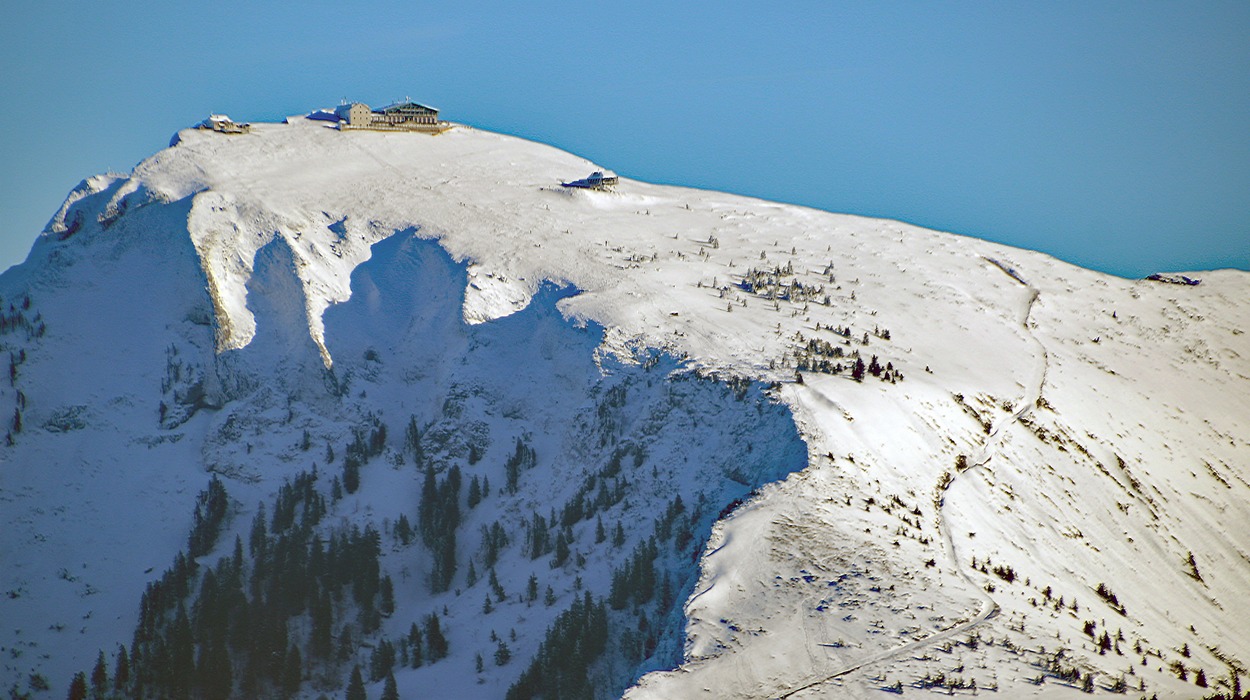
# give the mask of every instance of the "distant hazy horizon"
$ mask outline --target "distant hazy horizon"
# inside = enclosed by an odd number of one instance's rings
[[[9,111],[0,150],[0,270],[19,262],[68,191],[81,179],[106,170],[124,171],[166,145],[171,134],[216,111],[244,120],[267,121],[352,99],[379,104],[407,95],[440,107],[448,119],[553,144],[636,179],[727,191],[833,211],[884,217],[1050,253],[1072,263],[1124,276],[1225,267],[1250,269],[1250,29],[1250,3],[1049,3],[1038,5],[978,2],[847,5],[799,1],[779,10],[742,2],[718,3],[712,11],[645,1],[629,5],[521,6],[492,2],[446,7],[374,2],[346,9],[338,2],[254,3],[244,12],[170,10],[166,3],[136,2],[117,7],[29,5],[10,9],[0,30],[0,83]]]

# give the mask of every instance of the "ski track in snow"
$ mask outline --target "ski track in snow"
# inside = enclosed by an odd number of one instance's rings
[[[982,605],[972,618],[919,640],[915,640],[881,652],[843,666],[818,679],[809,681],[797,687],[767,697],[785,700],[867,667],[894,659],[934,645],[970,631],[996,615],[1001,610],[992,597],[976,582],[962,565],[954,544],[944,508],[945,498],[939,493],[938,498],[937,521],[951,565],[972,590],[976,590],[982,599]],[[998,267],[1028,290],[1028,295],[1021,308],[1021,325],[1037,348],[1034,376],[1027,382],[1017,410],[994,425],[985,440],[976,459],[957,474],[970,476],[974,470],[987,467],[997,451],[1000,433],[1004,427],[1026,416],[1040,400],[1048,366],[1048,355],[1043,345],[1029,329],[1029,318],[1034,304],[1041,294],[1014,271],[995,260],[987,258],[988,262]],[[959,476],[954,476],[941,490],[947,490]]]

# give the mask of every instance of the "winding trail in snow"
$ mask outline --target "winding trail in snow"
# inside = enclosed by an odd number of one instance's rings
[[[942,536],[951,566],[959,575],[982,599],[980,609],[972,618],[931,635],[877,653],[843,666],[824,676],[770,697],[783,700],[869,666],[926,648],[969,631],[998,614],[1000,607],[960,564],[943,507],[945,500],[944,494],[959,476],[987,466],[990,461],[997,453],[1004,427],[1027,416],[1040,401],[1049,366],[1048,354],[1044,346],[1033,333],[1029,324],[1033,306],[1041,294],[1008,265],[992,258],[984,258],[987,262],[998,268],[1028,290],[1028,295],[1020,307],[1020,323],[1030,341],[1035,345],[1037,358],[1032,377],[1024,386],[1024,393],[1013,413],[996,421],[976,454],[970,458],[967,466],[954,472],[942,472],[951,477],[939,483],[935,497],[937,526]]]

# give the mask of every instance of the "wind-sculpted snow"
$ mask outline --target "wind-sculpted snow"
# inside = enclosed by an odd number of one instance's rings
[[[1,469],[4,684],[44,672],[58,694],[70,675],[129,637],[140,592],[185,544],[195,495],[215,470],[233,500],[225,544],[288,477],[317,465],[324,492],[358,430],[388,425],[384,448],[361,468],[361,489],[334,504],[331,521],[348,525],[414,519],[423,468],[490,478],[493,496],[465,512],[449,591],[431,593],[431,551],[388,541],[383,567],[397,582],[397,611],[368,643],[403,634],[412,619],[447,606],[453,654],[436,664],[395,672],[401,691],[457,686],[456,697],[498,697],[519,676],[576,587],[609,596],[612,575],[682,502],[690,541],[666,540],[654,559],[671,575],[669,607],[617,600],[609,618],[621,634],[586,672],[606,695],[648,671],[628,697],[875,697],[883,690],[998,691],[1006,697],[1080,695],[1083,687],[1187,698],[1230,687],[1230,669],[1250,664],[1250,555],[1240,534],[1250,530],[1250,281],[1243,271],[1186,272],[1198,285],[1116,279],[1032,253],[906,225],[624,179],[614,192],[562,191],[555,184],[601,167],[546,146],[459,126],[440,136],[338,131],[298,120],[236,136],[189,131],[129,174],[92,177],[73,191],[23,264],[0,276],[0,342],[11,357],[11,380],[0,391],[0,415],[12,415]],[[536,514],[553,521],[589,481],[627,468],[628,493],[594,515],[623,525],[625,544],[597,540],[593,518],[569,524],[575,545],[562,565],[522,552]],[[467,584],[483,527],[498,522],[513,538],[495,569],[507,596],[483,613],[483,581]],[[502,467],[521,443],[538,456],[509,489]],[[555,604],[515,599],[532,573],[552,586]],[[512,645],[511,664],[491,664],[492,630]]]

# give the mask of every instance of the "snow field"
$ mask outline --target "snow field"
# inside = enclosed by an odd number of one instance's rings
[[[38,666],[57,684],[128,634],[139,590],[177,551],[206,468],[227,475],[238,522],[311,458],[294,449],[302,430],[339,447],[365,415],[382,414],[395,434],[410,414],[431,422],[450,396],[492,436],[482,464],[498,464],[523,433],[543,457],[524,488],[491,518],[562,505],[582,469],[605,459],[576,421],[600,388],[635,375],[631,358],[643,348],[660,349],[707,373],[783,383],[778,395],[792,412],[807,454],[782,439],[752,479],[777,480],[806,459],[807,469],[776,482],[715,528],[686,607],[686,665],[645,677],[628,697],[867,697],[897,682],[910,689],[940,673],[1015,696],[1068,697],[1080,692],[1041,669],[1055,651],[1105,689],[1130,666],[1161,696],[1197,697],[1204,692],[1166,670],[1175,661],[1220,677],[1224,658],[1250,659],[1246,605],[1250,432],[1247,276],[1239,271],[1198,272],[1199,287],[1115,279],[1028,252],[888,221],[838,215],[728,195],[623,180],[616,193],[559,191],[553,184],[599,167],[546,146],[460,126],[441,136],[335,131],[308,124],[260,125],[242,138],[189,131],[126,178],[96,177],[72,195],[25,262],[0,278],[5,300],[29,293],[49,323],[48,336],[28,343],[26,432],[2,455],[6,572],[5,646],[23,654],[6,662],[6,680]],[[518,632],[513,666],[487,670],[472,693],[497,698],[559,609],[506,605],[481,628],[481,595],[422,597],[422,555],[397,549],[385,561],[402,592],[388,635],[407,628],[407,616],[446,606],[454,625],[452,659],[399,677],[401,690],[474,678],[471,653],[506,622]],[[742,485],[717,475],[731,455],[785,433],[784,421],[722,425],[727,408],[714,401],[678,410],[682,421],[641,432],[659,476],[634,485],[656,499],[701,491],[729,501]],[[340,503],[339,518],[363,522],[411,511],[419,480],[410,467],[372,463],[361,491]],[[905,376],[900,383],[807,373],[795,384],[795,350],[813,337],[890,362]],[[771,299],[739,286],[749,269],[787,269],[782,282],[823,289],[807,300]],[[510,593],[537,565],[510,553],[499,569]],[[85,405],[85,427],[65,434],[35,427]],[[1119,653],[1100,654],[1085,622],[1125,635]],[[591,549],[583,586],[603,587],[609,554]],[[98,578],[90,595],[55,573],[85,564]],[[658,383],[641,390],[649,407],[680,384]],[[627,523],[630,546],[649,532],[649,515]],[[1126,608],[1122,616],[1094,592],[1107,584]],[[462,530],[471,541],[487,515],[475,510]],[[575,576],[549,572],[563,601]],[[683,429],[712,442],[684,445]],[[204,394],[197,410],[177,399]]]

